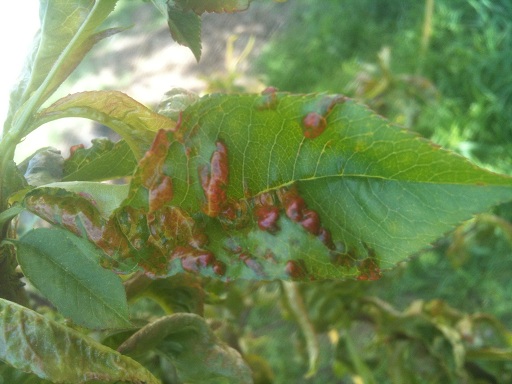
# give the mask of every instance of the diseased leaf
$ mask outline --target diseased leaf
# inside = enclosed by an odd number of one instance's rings
[[[158,349],[171,359],[177,370],[179,377],[183,382],[192,383],[253,383],[251,371],[238,352],[225,344],[217,338],[203,318],[194,314],[179,313],[161,318],[141,329],[122,344],[118,349],[121,353],[136,357],[154,348]]]
[[[59,324],[33,311],[0,298],[0,359],[21,371],[33,373],[41,378],[56,383],[79,383],[94,380],[105,382],[125,382],[141,384],[159,384],[158,380],[142,366],[130,358],[115,351],[76,331]]]
[[[99,266],[98,261],[101,257],[95,247],[85,240],[77,237],[67,231],[56,228],[40,228],[29,231],[17,243],[17,257],[24,274],[29,280],[44,296],[50,300],[65,317],[69,317],[76,323],[90,328],[99,329],[131,327],[128,317],[128,307],[123,285],[119,277]]]
[[[167,14],[169,30],[173,39],[179,44],[190,48],[198,62],[200,59],[202,47],[201,42],[201,18],[191,10],[184,10],[177,7],[168,2]]]
[[[63,181],[72,181],[76,180],[95,181],[107,180],[129,176],[133,173],[137,163],[126,141],[122,140],[116,143],[104,138],[92,139],[92,148],[86,148],[82,146],[75,147],[68,159],[65,159]]]
[[[212,275],[220,275],[224,269],[224,265],[216,260],[211,252],[204,249],[206,238],[199,230],[194,221],[189,215],[177,207],[165,206],[148,214],[144,209],[131,206],[122,206],[112,212],[107,220],[101,213],[99,207],[91,195],[74,193],[61,188],[44,187],[33,190],[25,196],[24,205],[26,209],[53,224],[64,228],[81,237],[88,239],[104,252],[101,256],[102,265],[119,273],[132,273],[139,265],[148,275],[162,277],[185,271],[196,272],[201,268],[207,268]],[[176,264],[172,273],[168,273],[170,263]]]
[[[45,185],[43,188],[55,188],[53,191],[57,191],[56,187],[76,194],[81,198],[85,198],[85,204],[92,204],[102,218],[107,218],[111,215],[113,211],[120,207],[122,203],[128,194],[128,185],[124,184],[108,184],[95,182],[80,181],[76,182],[58,182]],[[49,191],[51,195],[52,189],[46,189],[43,191]],[[66,206],[64,202],[62,206]]]
[[[251,0],[175,0],[176,5],[185,10],[191,10],[199,15],[205,12],[214,12],[218,13],[233,12],[245,10],[248,8]]]
[[[168,156],[161,155],[140,165],[139,174],[160,168],[165,171],[160,180],[172,179],[172,193],[170,201],[188,212],[200,212],[209,217],[203,225],[210,242],[207,247],[218,260],[228,265],[224,276],[267,279],[277,278],[320,279],[350,276],[371,280],[380,278],[380,268],[388,268],[434,240],[462,220],[511,197],[511,180],[477,168],[461,157],[434,146],[423,139],[392,126],[363,107],[342,97],[321,95],[295,96],[266,93],[261,96],[213,96],[202,99],[183,112],[181,124],[175,132],[156,136],[154,147],[168,147]],[[131,194],[141,201],[131,203],[150,211],[147,190],[140,178],[134,177]],[[165,157],[165,166],[153,166]]]
[[[382,269],[389,268],[423,248],[462,221],[499,203],[512,198],[512,179],[480,169],[456,154],[446,151],[407,131],[393,126],[364,107],[341,96],[280,94],[270,90],[260,95],[215,95],[202,98],[182,112],[177,126],[171,131],[159,131],[151,147],[139,164],[133,176],[128,197],[109,219],[94,223],[92,232],[83,231],[93,219],[82,213],[71,221],[73,209],[59,201],[29,194],[26,207],[51,222],[58,224],[61,213],[66,211],[67,228],[88,238],[108,255],[108,266],[120,272],[132,271],[138,264],[150,276],[169,276],[186,271],[227,280],[240,279],[271,280],[275,279],[310,280],[354,278],[371,281],[380,278]]]
[[[23,372],[16,369],[6,364],[0,362],[0,376],[3,380],[3,383],[29,384],[52,384],[52,381],[44,380],[33,374]]]
[[[116,131],[127,143],[137,159],[141,158],[152,142],[155,133],[160,129],[171,129],[175,126],[175,122],[164,116],[154,112],[120,91],[90,91],[69,95],[59,100],[47,108],[41,111],[34,123],[34,128],[47,122],[66,117],[82,117],[97,121]]]

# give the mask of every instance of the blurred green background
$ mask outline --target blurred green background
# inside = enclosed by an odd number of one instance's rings
[[[263,48],[253,64],[252,73],[280,90],[294,92],[329,92],[346,94],[359,99],[390,120],[461,154],[477,164],[501,173],[512,174],[512,2],[508,0],[435,0],[411,1],[389,0],[329,1],[295,0],[286,23]],[[507,203],[463,225],[375,282],[326,283],[301,287],[314,329],[337,330],[338,339],[332,352],[322,352],[333,359],[325,364],[316,377],[303,382],[327,382],[426,383],[448,382],[465,383],[512,383],[511,340],[508,332],[486,330],[477,342],[475,335],[481,324],[474,316],[471,321],[472,336],[465,340],[454,338],[447,329],[456,330],[463,336],[461,319],[485,313],[500,321],[507,328],[512,330],[512,204]],[[384,310],[367,310],[365,299],[371,296],[384,300],[402,314],[394,318],[395,325],[408,313],[417,314],[393,331]],[[471,360],[472,348],[478,345],[499,345],[509,351],[508,356],[493,361],[489,356],[477,361]],[[283,347],[281,340],[266,351],[280,375],[276,382],[285,382],[287,364],[273,362],[295,346]],[[443,335],[451,346],[451,354],[444,355],[428,329],[433,323],[446,325]],[[457,365],[458,352],[456,339],[461,342],[466,362]],[[460,311],[459,320],[451,323],[446,320],[452,310]],[[419,302],[424,304],[423,310],[414,312]],[[408,329],[413,322],[418,322],[418,328]],[[426,309],[430,304],[438,310]],[[414,343],[424,339],[420,347]]]

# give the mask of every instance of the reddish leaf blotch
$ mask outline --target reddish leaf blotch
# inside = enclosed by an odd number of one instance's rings
[[[380,269],[374,258],[369,257],[363,260],[362,261],[359,268],[360,274],[357,278],[357,280],[370,281],[379,280],[382,274]]]
[[[303,280],[307,275],[307,271],[305,266],[303,260],[289,260],[286,262],[285,269],[285,273],[291,277],[292,279],[299,280]]]
[[[201,184],[207,201],[205,206],[203,209],[204,213],[211,217],[216,217],[222,212],[227,202],[226,188],[228,183],[229,168],[228,159],[228,153],[226,145],[221,141],[216,141],[216,149],[213,153],[210,162],[210,168],[205,167],[199,168],[199,175],[201,180]]]
[[[327,122],[324,116],[316,112],[310,112],[303,118],[302,123],[303,129],[303,133],[306,138],[312,139],[317,137],[323,133],[327,125]]]
[[[279,208],[275,206],[265,205],[256,207],[255,211],[255,215],[257,219],[258,227],[262,230],[267,231],[271,233],[275,233],[278,229],[277,222],[279,218]]]

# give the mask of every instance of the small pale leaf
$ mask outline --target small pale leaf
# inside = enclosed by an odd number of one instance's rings
[[[191,10],[184,10],[174,6],[169,1],[168,6],[168,24],[172,38],[179,44],[190,48],[196,59],[198,62],[200,60],[202,47],[201,42],[201,18]]]

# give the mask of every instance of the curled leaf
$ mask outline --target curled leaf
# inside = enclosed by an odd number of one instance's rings
[[[80,383],[93,380],[112,383],[119,381],[140,384],[159,384],[158,380],[142,366],[130,358],[115,351],[76,331],[59,324],[40,315],[33,311],[0,298],[0,359],[17,369],[35,374],[41,378],[56,383]]]
[[[151,143],[155,133],[160,129],[171,129],[175,126],[175,122],[164,116],[154,112],[120,91],[90,91],[82,92],[66,96],[40,112],[34,123],[34,128],[47,122],[64,117],[81,117],[95,120],[107,126],[117,132],[127,143],[137,159],[141,158]]]
[[[217,338],[203,318],[194,314],[180,313],[161,318],[139,330],[121,345],[117,350],[124,354],[138,356],[152,349],[158,349],[171,359],[177,370],[181,380],[188,383],[252,383],[252,373],[238,352],[225,344]]]

